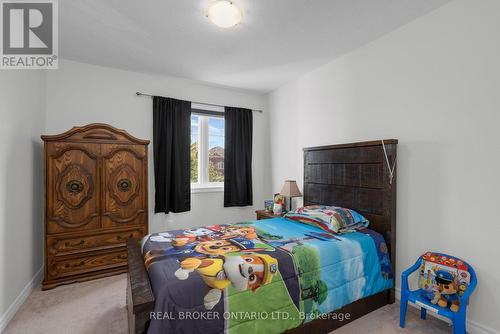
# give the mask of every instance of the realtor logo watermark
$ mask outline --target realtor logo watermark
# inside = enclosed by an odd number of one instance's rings
[[[15,1],[1,0],[0,5],[1,31],[0,36],[1,40],[0,58],[1,56],[0,69],[54,69],[58,68],[58,9],[56,0],[49,0]]]

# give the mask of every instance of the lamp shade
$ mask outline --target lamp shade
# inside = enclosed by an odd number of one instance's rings
[[[299,189],[295,180],[286,180],[283,187],[282,188],[280,194],[281,195],[288,197],[298,197],[302,196],[302,195]]]

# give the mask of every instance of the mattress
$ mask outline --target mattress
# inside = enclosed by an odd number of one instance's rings
[[[148,332],[153,334],[166,333],[279,333],[299,326],[362,298],[378,293],[393,286],[393,276],[386,244],[382,236],[374,231],[366,229],[346,234],[331,234],[312,226],[281,218],[275,218],[227,225],[214,225],[184,230],[169,231],[148,235],[143,239],[142,251],[156,301]]]

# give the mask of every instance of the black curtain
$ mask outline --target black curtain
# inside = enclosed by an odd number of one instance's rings
[[[155,213],[162,212],[166,213],[173,212],[182,212],[190,210],[190,160],[191,102],[156,96],[153,97],[153,136],[154,158],[155,188]]]
[[[241,206],[253,205],[252,180],[252,148],[253,116],[251,110],[242,108],[225,107],[225,146],[224,169],[224,207]]]

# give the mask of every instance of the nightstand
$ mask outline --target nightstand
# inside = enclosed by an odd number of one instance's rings
[[[279,217],[283,217],[283,215],[276,215],[272,212],[271,212],[264,210],[258,210],[254,212],[256,213],[256,219],[258,220],[275,218]]]

